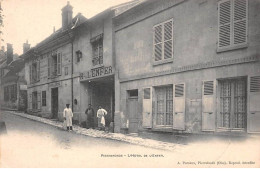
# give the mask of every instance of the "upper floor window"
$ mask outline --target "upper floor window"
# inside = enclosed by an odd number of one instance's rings
[[[101,64],[103,64],[103,34],[100,35],[95,37],[91,39],[92,47],[93,54],[93,58],[92,60],[93,66]]]
[[[219,52],[244,47],[247,45],[247,32],[248,26],[247,22],[248,22],[247,16],[248,10],[248,1],[246,0],[223,0],[218,3],[218,47],[217,51]]]
[[[61,66],[62,54],[60,52],[52,54],[49,58],[48,56],[48,75],[49,79],[51,77],[57,77],[55,76],[61,75],[61,68],[62,64]]]
[[[37,62],[33,62],[29,67],[30,67],[30,83],[32,83],[36,82],[40,80],[40,61],[35,61]]]
[[[162,61],[173,58],[173,19],[169,20],[154,26],[153,29],[153,53],[154,61]]]

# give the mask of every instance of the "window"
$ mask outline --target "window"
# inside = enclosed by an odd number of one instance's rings
[[[37,95],[37,91],[36,91],[32,93],[32,109],[36,110],[37,108],[38,110],[38,106]]]
[[[246,0],[223,0],[219,2],[218,7],[218,52],[244,47],[247,45],[247,21],[248,21],[247,17],[248,1]]]
[[[37,62],[33,62],[29,67],[30,67],[30,82],[33,83],[34,83],[40,80],[40,61],[35,61]]]
[[[14,84],[8,87],[11,89],[9,90],[10,94],[10,99],[13,103],[14,102],[17,100],[17,88],[16,84]]]
[[[220,127],[229,128],[245,128],[246,122],[246,114],[247,108],[246,110],[247,99],[246,101],[247,94],[246,89],[247,91],[246,84],[246,79],[228,79],[224,80],[220,80],[219,82],[220,86],[220,121],[219,125]]]
[[[165,87],[162,87],[156,88],[156,125],[159,126],[172,126],[173,124],[173,86],[169,86]]]
[[[68,67],[65,67],[65,75],[68,75]]]
[[[5,88],[4,86],[4,101],[9,101],[9,89],[7,85]]]
[[[62,64],[61,66],[62,54],[60,53],[56,53],[52,54],[49,58],[48,56],[48,74],[49,78],[54,77],[61,75],[61,68]]]
[[[93,58],[92,60],[93,66],[101,64],[103,64],[103,38],[104,37],[100,38],[97,40],[93,42],[92,43]]]
[[[136,89],[134,90],[128,90],[128,97],[131,98],[138,98],[138,90]]]
[[[173,21],[172,19],[157,25],[153,27],[153,54],[155,62],[157,61],[161,61],[174,58],[173,57]]]
[[[46,91],[42,91],[42,106],[46,106]]]

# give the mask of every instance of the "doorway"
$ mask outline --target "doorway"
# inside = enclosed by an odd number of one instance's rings
[[[58,88],[52,88],[51,91],[51,103],[52,105],[51,104],[52,119],[58,119]]]
[[[127,110],[129,118],[129,133],[137,133],[138,131],[138,119],[139,121],[138,112],[138,90],[129,90],[128,93],[127,106]]]

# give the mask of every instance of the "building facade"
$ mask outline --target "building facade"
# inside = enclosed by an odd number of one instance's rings
[[[218,133],[222,132],[251,133],[260,133],[260,109],[259,105],[260,97],[260,64],[259,60],[260,52],[260,17],[259,13],[260,7],[260,2],[256,0],[223,0],[219,1],[201,0],[196,1],[188,0],[150,0],[145,1],[114,18],[115,34],[116,77],[115,82],[115,103],[116,117],[115,130],[117,132],[127,129],[129,133],[162,131],[163,132],[190,133]]]
[[[112,18],[116,15],[126,10],[137,3],[138,1],[133,2],[122,4],[118,6],[112,7],[89,19],[87,19],[80,14],[72,18],[72,6],[69,4],[62,9],[62,28],[56,31],[46,39],[41,42],[25,54],[24,57],[26,62],[25,67],[27,75],[26,78],[29,82],[28,87],[28,102],[29,110],[32,114],[54,119],[63,120],[62,114],[66,104],[69,103],[73,111],[73,122],[83,125],[87,118],[86,117],[85,110],[91,103],[96,113],[99,105],[108,111],[107,123],[113,122],[114,104],[114,75],[115,71],[114,56],[114,36]],[[95,125],[97,125],[97,121],[95,117]]]
[[[1,87],[0,91],[1,91],[0,95],[1,109],[15,110],[26,111],[27,109],[27,83],[25,79],[25,63],[23,59],[19,58],[15,60],[13,60],[13,49],[11,44],[7,44],[7,49],[6,53],[0,53],[2,54],[6,54],[6,58],[2,58],[2,62],[0,68],[1,72],[1,76],[0,80]],[[30,49],[28,42],[24,44],[24,48],[27,44],[27,51],[29,47]],[[2,52],[4,52],[4,50],[2,47]]]

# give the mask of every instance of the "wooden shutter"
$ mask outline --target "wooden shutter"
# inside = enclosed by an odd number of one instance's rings
[[[243,44],[247,42],[247,12],[248,4],[247,0],[234,0],[233,3],[234,3],[233,6],[233,29],[234,45],[241,44]]]
[[[29,71],[30,83],[33,83],[32,76],[32,65],[30,63],[29,67]]]
[[[37,61],[37,68],[36,66],[37,70],[36,72],[37,72],[36,76],[37,74],[37,81],[41,80],[40,79],[40,61]]]
[[[41,92],[39,92],[41,91],[37,92],[37,109],[40,110],[41,110]]]
[[[28,106],[29,110],[32,110],[32,94],[29,94],[28,101],[29,106],[28,104]]]
[[[215,100],[215,81],[203,81],[202,92],[202,130],[205,131],[214,131],[215,129],[215,105],[216,107]]]
[[[162,36],[163,29],[161,24],[154,27],[154,60],[157,61],[162,60],[162,55],[163,51],[162,42],[163,37]]]
[[[174,105],[173,112],[173,129],[180,130],[185,130],[185,84],[183,83],[181,84],[175,84],[174,87],[174,94],[173,107]]]
[[[48,58],[48,77],[52,76],[51,75],[51,56],[48,56],[47,60]]]
[[[231,9],[232,11],[232,5],[231,0],[223,0],[218,3],[218,48],[221,48],[226,47],[231,45],[231,24],[232,20],[231,16],[232,14]]]
[[[164,53],[164,59],[167,59],[172,58],[173,54],[173,21],[171,20],[165,23],[164,24],[164,45],[163,49]]]
[[[57,75],[61,75],[61,71],[62,67],[61,69],[62,64],[61,66],[62,55],[60,51],[57,55]]]
[[[247,125],[248,129],[247,127],[248,132],[253,133],[260,133],[260,102],[260,76],[253,76],[249,78],[249,104],[248,117],[247,121],[248,121]]]
[[[150,88],[144,88],[143,91],[143,127],[146,128],[152,128],[152,87],[148,87]]]

